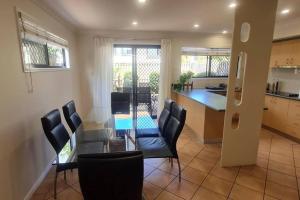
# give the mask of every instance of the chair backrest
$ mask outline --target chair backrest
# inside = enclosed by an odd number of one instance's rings
[[[73,134],[75,132],[77,128],[81,125],[82,121],[80,117],[76,111],[76,109],[74,101],[73,100],[69,102],[62,107],[63,113],[67,123],[69,126]]]
[[[55,150],[58,155],[59,153],[68,141],[70,138],[68,133],[61,121],[61,119],[60,114],[58,109],[55,109],[47,114],[43,117],[41,119],[42,124],[44,132],[45,132],[46,136],[51,144]]]
[[[186,111],[183,107],[179,106],[175,103],[173,103],[171,113],[171,115],[166,127],[165,132],[165,138],[173,154],[173,155],[178,156],[177,153],[176,146],[177,140],[184,126],[186,117]]]
[[[112,92],[111,95],[111,110],[112,114],[129,114],[130,112],[130,93]]]
[[[137,87],[137,103],[151,103],[151,88],[149,87]]]
[[[113,199],[120,200],[142,200],[143,176],[144,165],[143,162],[143,155],[141,151],[133,151],[131,152],[108,153],[104,154],[82,155],[78,155],[78,164],[79,180],[81,189],[85,200]]]
[[[158,126],[161,133],[163,137],[166,135],[164,134],[167,123],[170,118],[171,115],[172,105],[174,102],[174,101],[170,99],[166,99],[164,105],[164,107],[159,117],[158,122]]]

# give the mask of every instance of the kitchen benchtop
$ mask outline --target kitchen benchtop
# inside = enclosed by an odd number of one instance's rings
[[[274,93],[266,92],[266,95],[278,97],[292,100],[300,101],[300,98],[298,97],[292,97],[288,95],[291,93],[282,92]]]
[[[226,107],[227,98],[224,96],[217,94],[213,93],[206,89],[193,89],[191,90],[179,91],[173,90],[173,92],[174,92],[187,97],[208,107],[217,111],[225,111]]]
[[[224,112],[226,109],[227,97],[223,95],[219,94],[216,93],[221,92],[225,92],[226,95],[226,90],[218,90],[198,89],[191,89],[193,90],[189,90],[179,91],[173,90],[173,92],[177,93],[184,96],[188,98],[204,105],[212,109],[220,112]],[[263,110],[267,110],[266,106]]]

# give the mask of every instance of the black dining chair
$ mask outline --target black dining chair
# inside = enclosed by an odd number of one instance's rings
[[[130,112],[130,93],[114,92],[112,92],[111,95],[111,110],[112,114],[129,114]]]
[[[54,197],[56,200],[56,191],[57,177],[59,172],[64,171],[64,178],[66,181],[66,170],[68,169],[72,169],[77,167],[76,163],[68,163],[60,164],[58,155],[70,139],[70,137],[66,129],[62,123],[61,121],[61,117],[58,109],[55,109],[47,114],[43,117],[41,119],[43,129],[45,134],[55,151],[57,156],[56,159],[56,164],[55,162],[56,167],[54,185]]]
[[[101,200],[99,199],[108,200],[142,200],[143,178],[144,169],[143,156],[142,152],[138,151],[133,151],[129,152],[121,152],[101,154],[81,155],[78,156],[78,166],[79,180],[82,193],[85,200]]]
[[[142,151],[145,158],[173,158],[177,159],[178,166],[179,170],[179,181],[181,181],[181,168],[176,146],[177,141],[180,134],[184,126],[186,117],[186,111],[183,107],[179,106],[175,103],[172,103],[172,109],[170,118],[167,123],[163,137],[151,137],[137,138],[136,141],[137,145],[137,149]]]
[[[62,107],[63,113],[67,123],[69,126],[73,134],[75,132],[78,127],[79,127],[82,122],[82,121],[79,115],[76,111],[76,109],[75,104],[73,100],[72,100],[66,104]]]
[[[136,132],[136,138],[145,137],[155,137],[164,136],[165,129],[168,121],[170,119],[172,106],[174,102],[174,101],[170,99],[166,99],[164,103],[164,107],[159,117],[158,122],[158,128],[146,129],[137,129]]]

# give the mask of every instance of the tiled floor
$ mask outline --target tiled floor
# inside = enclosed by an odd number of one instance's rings
[[[219,164],[220,154],[220,145],[205,145],[198,143],[193,132],[186,128],[178,140],[178,149],[182,167],[182,180],[179,184],[178,177],[178,169],[176,159],[173,168],[167,159],[151,159],[145,160],[144,178],[144,194],[146,199],[171,200],[180,200],[184,199],[201,200],[213,200],[232,199],[250,200],[263,199],[267,200],[286,199],[299,199],[300,179],[300,145],[287,139],[281,137],[265,129],[261,131],[258,157],[256,165],[250,166],[225,168],[221,168]],[[59,177],[58,188],[58,200],[76,200],[83,199],[80,190],[78,180],[77,169],[72,172],[68,171],[67,176],[67,183],[63,179],[63,174]],[[32,200],[53,199],[53,178],[54,170],[52,170],[34,195]]]

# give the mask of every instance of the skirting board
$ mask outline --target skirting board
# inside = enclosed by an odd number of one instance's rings
[[[38,179],[37,179],[28,192],[24,198],[24,200],[30,200],[32,197],[34,193],[38,188],[45,178],[49,172],[52,166],[53,161],[57,158],[56,157],[55,155],[53,159],[51,159],[51,160],[44,171],[42,173]]]

